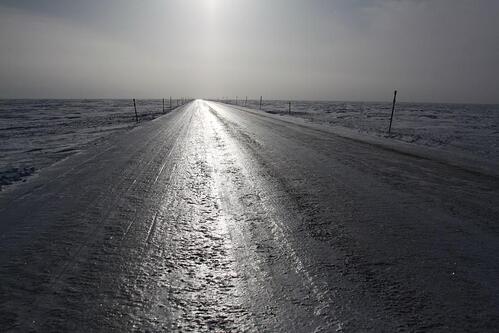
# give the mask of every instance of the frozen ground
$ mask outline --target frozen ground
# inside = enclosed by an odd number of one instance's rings
[[[66,157],[82,150],[96,140],[131,127],[135,126],[135,119],[132,100],[0,100],[0,187],[22,180],[33,173]],[[142,121],[152,119],[162,114],[162,100],[138,100],[138,112]],[[167,112],[169,109],[169,101],[166,101]]]
[[[45,169],[25,183],[0,193],[0,332],[160,332],[345,332],[374,331],[497,332],[499,328],[499,222],[499,177],[348,138],[288,118],[199,100],[126,132],[114,136]]]
[[[303,118],[311,122],[351,129],[360,134],[381,137],[403,142],[439,149],[496,163],[499,163],[499,105],[434,104],[426,103],[397,103],[392,130],[392,135],[388,136],[387,132],[391,111],[391,103],[292,101],[291,115]],[[263,101],[263,110],[270,113],[281,114],[288,114],[288,101]],[[248,108],[259,109],[259,101],[250,100],[246,103]],[[246,102],[238,100],[238,104],[242,106]],[[229,101],[233,105],[236,101]]]
[[[21,181],[37,171],[85,148],[106,136],[135,126],[135,119],[131,100],[0,100],[0,190],[7,185]],[[394,124],[391,137],[386,134],[391,108],[391,103],[314,102],[304,101],[292,101],[292,115],[317,124],[325,124],[338,129],[349,129],[360,135],[388,138],[394,142],[404,142],[453,152],[484,161],[499,163],[499,105],[418,104],[398,103],[396,111]],[[162,114],[162,102],[158,100],[138,100],[138,110],[142,120],[152,119]],[[263,101],[263,111],[276,114],[288,114],[288,103],[284,101]],[[246,105],[250,108],[259,109],[259,101],[250,100]],[[168,99],[165,108],[169,109]],[[178,105],[174,99],[173,106]]]

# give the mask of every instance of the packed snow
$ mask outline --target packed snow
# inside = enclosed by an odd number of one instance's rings
[[[392,103],[364,102],[291,101],[291,116],[300,117],[304,121],[353,131],[361,135],[385,138],[390,140],[455,152],[495,163],[499,163],[499,105],[434,104],[414,103],[397,103],[391,135],[387,134]],[[132,100],[0,100],[0,189],[5,186],[22,180],[39,170],[84,149],[91,144],[114,133],[129,129],[136,125]],[[162,100],[138,100],[137,105],[140,121],[149,120],[162,115]],[[289,114],[289,101],[274,101],[264,100],[262,108],[264,112],[282,115]],[[239,101],[238,105],[259,110],[259,100]],[[170,107],[169,100],[165,100],[165,107],[167,113]],[[237,101],[225,101],[231,105]],[[174,99],[173,108],[178,104]]]
[[[387,138],[392,140],[439,149],[464,155],[495,163],[499,162],[499,105],[455,104],[413,103],[396,103],[391,134],[388,134],[388,130],[392,106],[392,102],[338,102],[316,101],[291,101],[291,113],[289,113],[289,102],[280,100],[263,100],[262,110],[269,113],[299,117],[309,122],[329,125],[338,128],[346,128],[363,135]],[[260,100],[238,100],[238,105],[254,109],[260,109]],[[235,100],[223,101],[232,105],[237,104]]]
[[[471,331],[475,332],[492,331],[499,326],[499,225],[499,178],[391,149],[338,135],[299,118],[273,115],[205,101],[198,101],[116,136],[45,169],[23,186],[12,186],[0,196],[0,331],[24,332],[146,332],[258,332]]]
[[[41,169],[82,150],[90,144],[110,135],[136,126],[136,121],[132,100],[0,100],[0,189],[5,186],[22,180]],[[140,122],[152,119],[163,114],[162,100],[137,100],[137,107]],[[165,111],[168,112],[170,108],[169,100],[165,100]],[[172,100],[172,107],[176,106],[178,101]]]

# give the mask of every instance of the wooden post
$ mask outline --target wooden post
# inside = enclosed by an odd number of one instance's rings
[[[165,113],[165,100],[163,97],[162,102],[162,112]]]
[[[393,100],[391,116],[390,121],[389,129],[388,133],[390,134],[391,132],[392,124],[394,113],[395,106],[396,102],[397,90],[394,91],[394,96]]]
[[[172,109],[172,98],[170,95],[169,99],[170,105],[170,112]]]
[[[291,103],[289,100],[288,113],[291,114]]]
[[[260,107],[259,107],[261,111],[262,109],[262,95],[260,98]]]
[[[238,96],[236,96],[236,100],[235,104],[238,105]]]
[[[247,105],[248,97],[246,96],[245,102],[244,106],[246,107]]]
[[[133,100],[135,113],[136,121],[137,123],[138,121],[138,117],[136,105],[136,102],[135,97]]]

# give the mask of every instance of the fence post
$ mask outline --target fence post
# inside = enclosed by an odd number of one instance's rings
[[[247,105],[248,97],[246,96],[245,102],[244,106],[246,107]]]
[[[170,95],[169,99],[170,105],[170,112],[172,109],[172,98]]]
[[[291,102],[289,100],[288,112],[290,116],[291,113]]]
[[[394,93],[392,108],[392,110],[391,115],[389,128],[388,133],[390,134],[391,132],[392,124],[394,113],[395,106],[396,102],[397,90],[395,90]]]
[[[260,105],[259,109],[262,110],[262,95],[260,98]]]
[[[163,97],[162,102],[162,112],[165,113],[165,100]]]
[[[135,112],[136,122],[138,122],[138,117],[136,105],[136,100],[134,97],[133,101],[134,107]]]

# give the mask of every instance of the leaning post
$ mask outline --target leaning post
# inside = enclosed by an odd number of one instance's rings
[[[136,105],[136,100],[134,97],[133,101],[134,107],[135,112],[136,122],[138,122],[138,117]]]
[[[390,134],[391,132],[393,117],[394,115],[395,103],[396,105],[397,90],[395,90],[394,93],[392,108],[391,116],[390,120],[389,129],[388,133]]]

